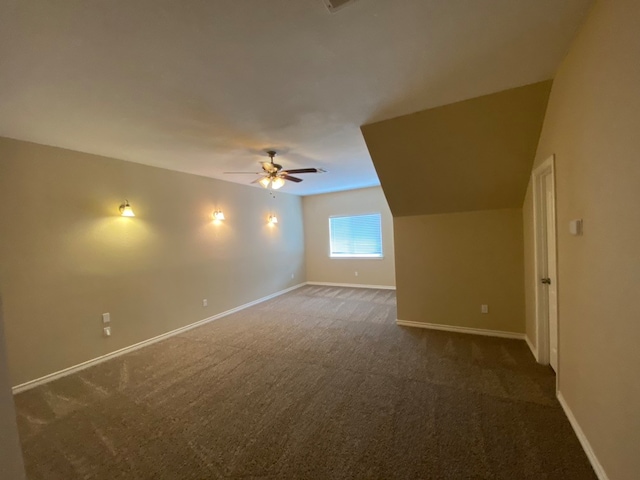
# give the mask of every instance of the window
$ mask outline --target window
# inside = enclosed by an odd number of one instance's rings
[[[336,258],[345,257],[370,258],[382,258],[382,250],[381,213],[363,215],[332,217],[329,218],[330,235],[330,257]]]

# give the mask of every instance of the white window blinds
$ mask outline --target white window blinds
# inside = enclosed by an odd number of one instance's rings
[[[382,257],[381,213],[363,215],[332,217],[329,218],[330,233],[330,257],[361,257],[365,258],[378,257]]]

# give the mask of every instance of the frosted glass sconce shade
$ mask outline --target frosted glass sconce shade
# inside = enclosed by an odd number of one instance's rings
[[[119,209],[121,216],[126,217],[135,217],[135,215],[128,201],[127,199],[124,203],[120,205]]]

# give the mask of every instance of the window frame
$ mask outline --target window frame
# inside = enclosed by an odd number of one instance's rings
[[[336,260],[345,259],[370,260],[380,260],[384,259],[384,253],[382,219],[382,212],[370,212],[366,213],[332,215],[328,216],[328,222],[329,250],[328,255],[330,259],[338,259]],[[371,215],[377,215],[380,219],[379,223],[380,237],[380,254],[333,254],[332,249],[332,236],[331,234],[332,230],[331,221],[335,218],[345,218],[365,216],[369,216]]]

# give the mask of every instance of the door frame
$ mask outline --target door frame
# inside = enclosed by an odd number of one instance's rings
[[[552,198],[553,207],[551,212],[553,224],[557,226],[556,216],[555,156],[553,154],[533,170],[532,177],[533,201],[534,242],[534,262],[536,341],[536,358],[539,364],[550,365],[550,332],[547,300],[549,296],[544,296],[542,290],[544,286],[540,281],[546,266],[547,254],[545,247],[547,243],[547,228],[544,215],[546,198],[543,191],[544,187],[543,177],[549,175],[551,180]],[[558,314],[558,325],[556,334],[558,341],[558,361],[556,377],[559,378],[559,367],[560,347],[559,342],[560,318],[556,299],[556,310]],[[548,248],[553,248],[556,253],[556,288],[558,288],[557,276],[557,228],[555,237],[552,245],[548,245]]]

